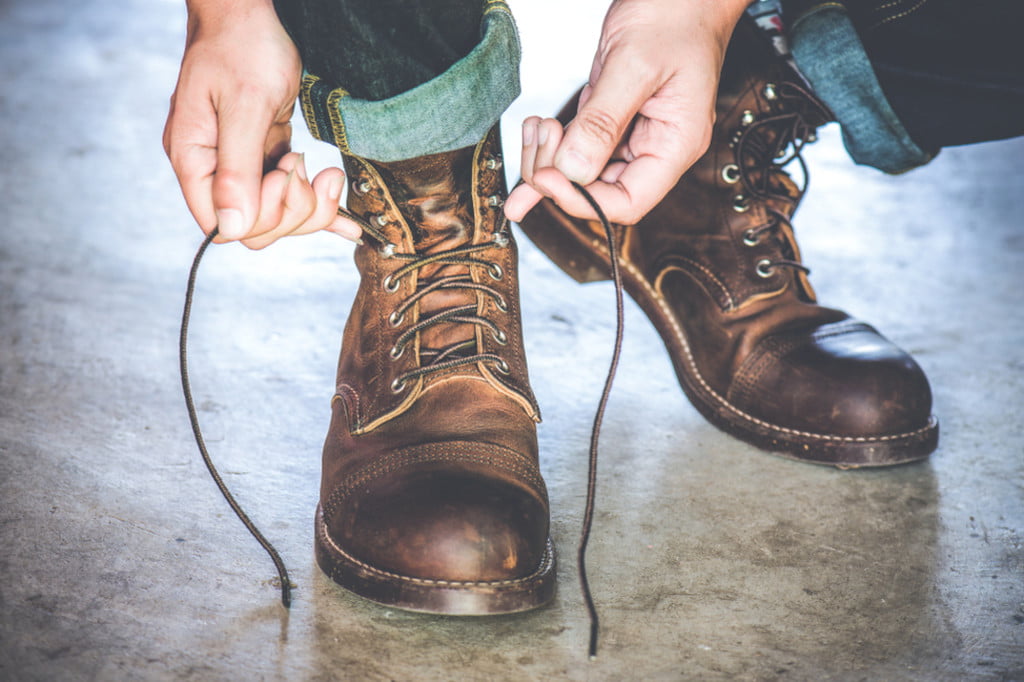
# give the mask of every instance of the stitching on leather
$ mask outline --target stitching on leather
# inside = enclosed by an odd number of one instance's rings
[[[869,30],[877,28],[881,26],[901,19],[917,11],[929,1],[927,0],[919,0],[917,4],[904,11],[899,12],[877,22],[870,27]],[[889,6],[894,3],[890,3],[890,5],[886,5],[878,9],[882,9]],[[900,1],[894,4],[902,4]]]
[[[354,402],[355,420],[357,426],[362,423],[361,414],[360,398],[359,394],[354,388],[347,384],[339,384],[336,389],[336,394],[347,402],[346,398]]]
[[[672,261],[678,260],[694,266],[707,276],[715,284],[720,288],[726,299],[730,310],[735,308],[735,302],[729,290],[714,274],[710,269],[696,261],[683,256],[673,256]],[[673,263],[669,263],[668,266],[678,270],[678,271],[686,273],[686,270],[677,266]],[[664,274],[667,270],[663,269],[659,274],[659,281],[662,279]],[[694,277],[694,281],[703,286],[703,282]]]
[[[550,537],[546,542],[545,552],[537,569],[531,575],[520,578],[492,581],[452,581],[411,577],[383,570],[368,564],[352,556],[334,542],[327,530],[326,523],[321,515],[318,524],[318,531],[322,538],[330,545],[331,549],[348,561],[379,577],[420,585],[439,587],[462,588],[511,586],[516,585],[523,585],[541,581],[550,570],[554,561],[554,549]]]
[[[459,462],[494,466],[520,477],[543,494],[546,494],[546,487],[536,465],[518,453],[492,445],[482,444],[470,444],[477,450],[486,450],[491,454],[474,454],[460,453],[451,449],[452,443],[428,444],[416,448],[412,451],[407,450],[390,453],[368,464],[349,475],[336,486],[324,504],[324,512],[331,515],[346,497],[355,489],[375,479],[414,464],[437,462]]]
[[[883,442],[914,438],[932,429],[934,420],[930,419],[927,425],[911,432],[881,436],[868,437],[858,436],[838,436],[795,430],[773,424],[748,414],[731,404],[709,385],[700,372],[697,366],[685,333],[676,320],[664,297],[648,283],[642,272],[631,262],[620,259],[620,263],[652,297],[667,318],[677,339],[683,347],[687,362],[699,384],[717,403],[744,420],[770,430],[795,436],[835,442],[858,443]],[[606,249],[596,245],[606,259],[610,257]]]

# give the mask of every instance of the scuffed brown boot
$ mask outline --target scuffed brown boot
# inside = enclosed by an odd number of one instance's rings
[[[331,426],[324,446],[322,487],[316,522],[316,553],[319,566],[338,584],[373,601],[408,610],[463,615],[515,612],[538,607],[553,597],[555,576],[546,488],[539,472],[535,423],[540,415],[528,381],[522,339],[517,278],[517,252],[502,211],[505,188],[497,128],[475,147],[394,163],[379,163],[346,156],[346,170],[352,182],[348,208],[376,228],[354,255],[362,279],[343,338]]]
[[[797,73],[775,54],[751,22],[742,21],[728,49],[717,102],[717,118],[709,151],[685,174],[668,196],[635,227],[615,226],[626,288],[649,316],[665,342],[686,395],[706,418],[723,430],[750,443],[801,460],[847,467],[890,465],[924,458],[937,446],[938,424],[931,414],[931,393],[926,377],[914,360],[868,325],[850,318],[846,313],[817,305],[801,259],[790,220],[803,193],[782,167],[799,156],[800,148],[831,115],[805,87]],[[522,230],[564,270],[580,282],[608,279],[608,255],[600,225],[571,218],[546,199],[522,221]],[[559,118],[566,124],[577,106],[571,101]]]

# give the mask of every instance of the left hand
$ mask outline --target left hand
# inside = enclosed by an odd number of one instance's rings
[[[748,0],[614,0],[607,14],[589,82],[582,92],[576,117],[564,130],[557,120],[531,117],[524,122],[521,173],[525,183],[514,189],[504,207],[508,218],[518,222],[542,197],[550,197],[565,211],[580,218],[596,218],[591,207],[570,184],[572,180],[586,187],[613,223],[635,224],[668,193],[682,174],[707,150],[713,129],[719,76],[730,36]]]

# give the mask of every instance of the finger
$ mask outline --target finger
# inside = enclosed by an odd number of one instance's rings
[[[302,155],[292,153],[283,157],[277,168],[265,176],[261,193],[261,203],[260,214],[250,234],[243,242],[248,248],[263,248],[277,240],[294,232],[315,212],[317,201],[314,191],[308,180]]]
[[[630,67],[630,60],[611,54],[585,100],[581,97],[581,103],[576,117],[567,128],[562,144],[553,163],[566,177],[582,184],[588,184],[594,181],[619,144],[638,110],[653,93],[648,78],[638,77],[635,67]]]
[[[328,168],[317,175],[312,184],[312,190],[315,203],[313,212],[302,222],[295,226],[290,235],[307,234],[328,228],[333,222],[338,213],[339,202],[342,189],[344,185],[345,175],[339,168]]]
[[[195,98],[179,98],[176,92],[172,98],[163,136],[164,147],[180,186],[188,208],[203,231],[207,234],[218,224],[212,200],[212,187],[213,175],[216,168],[216,113],[206,100],[200,107],[182,105],[196,102]]]
[[[607,169],[609,181],[599,180],[584,187],[601,207],[610,221],[627,225],[635,224],[662,199],[678,178],[674,164],[668,164],[652,156],[642,156],[628,164],[614,164]],[[535,184],[539,191],[550,197],[567,213],[581,218],[596,219],[596,213],[565,176],[553,168],[539,170],[535,175]]]
[[[213,203],[220,233],[227,240],[241,239],[250,235],[262,208],[260,198],[263,184],[264,156],[274,122],[273,111],[242,97],[227,104],[219,111],[216,173],[213,179],[212,190]]]
[[[521,221],[525,216],[544,196],[530,185],[524,182],[515,187],[510,193],[506,200],[504,207],[505,215],[510,221],[517,222]]]
[[[520,173],[525,182],[530,182],[534,169],[537,150],[537,138],[538,126],[541,120],[540,117],[532,116],[524,120],[522,128],[522,151],[520,169]]]
[[[360,241],[363,229],[355,222],[339,212],[341,196],[345,181],[345,173],[340,168],[327,168],[317,175],[312,184],[317,203],[313,215],[291,234],[305,234],[320,230],[330,231],[352,241]]]
[[[537,150],[534,165],[534,171],[554,165],[556,154],[563,137],[563,125],[555,119],[549,118],[541,121],[538,126],[537,135]]]

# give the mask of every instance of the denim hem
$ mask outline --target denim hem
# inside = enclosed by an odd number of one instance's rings
[[[466,56],[436,78],[392,98],[374,101],[353,98],[341,87],[332,88],[318,77],[308,72],[304,74],[300,99],[307,126],[314,137],[335,145],[344,153],[382,162],[391,162],[459,149],[478,143],[520,93],[519,70],[521,50],[515,22],[505,0],[487,0],[483,13],[481,42]]]
[[[902,173],[929,162],[935,155],[922,150],[910,137],[886,98],[845,7],[840,2],[825,2],[810,9],[794,22],[790,36],[792,52],[798,66],[817,94],[833,112],[841,126],[844,144],[853,161],[893,174]]]

